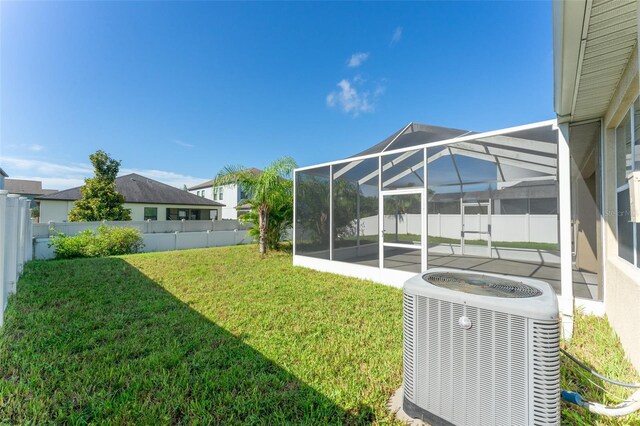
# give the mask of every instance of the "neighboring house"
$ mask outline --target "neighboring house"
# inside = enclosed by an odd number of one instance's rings
[[[42,181],[18,179],[5,179],[5,189],[14,194],[18,194],[28,198],[31,200],[31,208],[37,208],[38,202],[34,200],[37,197],[51,194],[58,191],[51,189],[42,189]]]
[[[572,183],[572,219],[574,226],[576,262],[585,264],[598,274],[598,297],[609,320],[619,336],[627,355],[636,367],[640,369],[640,255],[640,224],[631,221],[631,211],[629,178],[634,171],[640,171],[640,121],[638,31],[638,1],[553,1],[554,57],[554,107],[564,143],[571,155]]]
[[[222,219],[236,219],[243,214],[248,213],[251,207],[247,204],[238,204],[243,200],[247,199],[248,195],[241,190],[238,185],[213,186],[213,179],[188,188],[188,191],[196,195],[210,200],[224,202],[225,206],[222,209]],[[259,169],[251,168],[250,171],[257,175],[263,172]]]
[[[131,210],[131,217],[133,221],[152,220],[164,221],[169,220],[204,220],[219,219],[224,204],[196,196],[188,192],[145,177],[137,174],[129,174],[115,179],[116,190],[125,197],[124,207]],[[75,201],[81,198],[80,187],[76,187],[36,198],[40,203],[40,223],[51,221],[63,222],[68,220],[68,213],[72,208]]]
[[[5,171],[1,168],[0,169],[0,190],[6,189],[5,188],[5,178],[9,177],[8,176]]]

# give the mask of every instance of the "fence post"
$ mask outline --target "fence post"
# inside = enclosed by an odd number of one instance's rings
[[[5,269],[5,283],[7,292],[6,295],[10,294],[15,292],[17,277],[17,264],[18,260],[17,256],[18,248],[18,231],[19,225],[18,221],[19,207],[19,195],[10,193],[7,197],[6,222],[6,234],[5,238],[6,242],[5,250],[6,250],[5,258],[7,262]]]
[[[6,215],[7,209],[6,204],[8,192],[7,190],[0,190],[0,327],[2,327],[4,322],[4,313],[7,303],[7,283],[5,275],[5,268],[7,263],[6,248]]]
[[[19,207],[18,214],[18,224],[19,228],[17,261],[18,265],[18,273],[19,275],[23,272],[25,260],[26,245],[27,233],[27,225],[26,221],[27,209],[27,203],[31,201],[25,197],[20,197],[18,203]]]
[[[23,214],[24,206],[23,197],[19,197],[18,199],[16,211],[17,212],[16,223],[17,230],[16,261],[16,267],[17,277],[21,274],[22,270],[24,249],[23,245],[24,237],[24,225]]]
[[[30,208],[31,204],[30,201],[28,205],[27,216],[27,245],[25,253],[25,257],[26,261],[31,261],[33,258],[33,222],[31,218],[32,209]]]

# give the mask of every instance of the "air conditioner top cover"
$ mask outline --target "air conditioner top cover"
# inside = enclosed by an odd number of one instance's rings
[[[557,319],[558,313],[558,304],[556,295],[551,285],[546,282],[529,278],[443,268],[433,268],[410,279],[404,284],[404,292],[451,302],[476,306],[480,305],[484,308],[534,319],[547,320]]]

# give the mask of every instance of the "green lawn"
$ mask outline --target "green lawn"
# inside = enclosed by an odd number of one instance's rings
[[[625,357],[620,345],[619,340],[609,325],[606,319],[582,315],[578,313],[575,318],[574,336],[569,344],[563,344],[564,348],[570,353],[590,366],[604,376],[626,382],[640,382],[640,376],[634,369]],[[562,356],[563,363],[562,368],[561,385],[563,389],[578,391],[585,399],[610,405],[615,405],[619,403],[621,398],[627,398],[634,390],[611,385],[593,377]],[[618,419],[601,417],[587,412],[583,409],[566,403],[563,407],[563,424],[580,425],[586,426],[593,425],[640,425],[640,413]]]
[[[0,333],[0,422],[40,424],[45,423],[164,424],[168,423],[261,424],[348,424],[393,423],[385,408],[387,399],[401,384],[402,349],[401,342],[402,310],[400,290],[360,280],[293,267],[289,253],[274,253],[260,260],[253,245],[103,258],[29,263],[8,308],[5,328]],[[630,380],[632,373],[604,319],[577,317],[577,336],[569,348],[613,377]],[[565,419],[569,424],[594,423],[581,409],[566,408]],[[575,383],[575,370],[564,370],[564,383]],[[611,369],[595,362],[604,353]],[[603,350],[594,341],[594,328],[602,339]],[[581,378],[580,384],[595,389]]]
[[[550,243],[522,242],[500,241],[492,241],[492,248],[515,248],[550,251],[558,251],[558,245]],[[413,243],[418,244],[421,240],[420,235],[412,234],[385,234],[385,241],[391,243],[397,242],[400,243]],[[449,238],[445,237],[428,236],[428,242],[430,245],[441,244],[449,244],[460,245],[460,239]],[[339,248],[349,246],[355,246],[357,237],[348,237],[334,241],[334,247]],[[485,240],[473,239],[465,239],[465,244],[470,245],[477,245],[486,247],[489,243]],[[360,242],[361,245],[375,243],[379,242],[377,240],[365,237],[361,237]],[[313,251],[308,249],[307,251]]]

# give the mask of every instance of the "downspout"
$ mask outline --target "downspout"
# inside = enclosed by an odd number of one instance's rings
[[[560,247],[561,283],[561,301],[560,305],[563,337],[568,340],[572,337],[573,329],[573,321],[574,304],[572,274],[571,235],[572,235],[571,222],[571,178],[570,161],[569,138],[569,123],[557,124],[558,134],[558,179],[559,185],[558,202],[559,220],[558,227]]]

